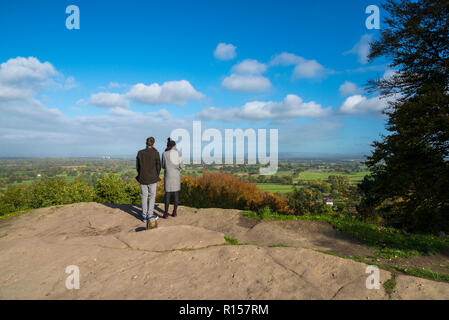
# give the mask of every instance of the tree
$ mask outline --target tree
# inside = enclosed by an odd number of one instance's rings
[[[391,61],[389,66],[393,71],[393,76],[369,82],[369,89],[380,92],[381,96],[390,98],[389,106],[384,113],[388,116],[386,128],[390,134],[373,143],[374,150],[367,162],[371,175],[362,182],[361,187],[363,198],[359,208],[361,214],[372,214],[373,210],[379,213],[387,224],[413,231],[435,232],[449,229],[449,36],[449,2],[445,0],[420,0],[412,2],[408,0],[387,0],[384,8],[388,14],[386,21],[387,28],[383,29],[380,39],[371,44],[369,60],[383,56]]]

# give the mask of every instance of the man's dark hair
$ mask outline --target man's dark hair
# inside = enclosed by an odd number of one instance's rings
[[[153,137],[149,137],[148,139],[147,137],[146,144],[147,146],[151,146],[151,147],[153,146],[155,142],[155,138]]]

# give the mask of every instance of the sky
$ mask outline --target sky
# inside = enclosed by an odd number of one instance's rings
[[[155,136],[157,149],[163,149],[166,139],[174,129],[183,128],[191,131],[193,121],[201,121],[203,128],[231,129],[264,128],[279,129],[279,151],[312,155],[369,154],[372,142],[385,134],[385,116],[381,114],[388,102],[364,90],[367,80],[389,76],[388,62],[381,58],[368,63],[369,42],[379,38],[380,30],[366,28],[365,22],[369,15],[365,11],[369,5],[381,5],[379,0],[314,1],[287,0],[193,1],[40,1],[2,0],[0,6],[0,157],[47,157],[130,156],[144,147],[146,137]],[[73,12],[65,13],[68,5],[76,5],[79,9],[79,29],[67,29],[66,20]],[[381,21],[385,12],[380,8]]]

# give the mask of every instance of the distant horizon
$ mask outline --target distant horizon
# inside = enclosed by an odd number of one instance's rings
[[[279,155],[279,160],[314,160],[318,161],[323,160],[329,160],[352,161],[363,161],[366,159],[366,155],[360,154],[310,154],[306,155],[305,153],[297,152],[286,153],[280,152]],[[107,160],[108,158],[112,160],[115,159],[134,159],[136,155],[132,155],[103,155],[81,156],[0,156],[0,160],[17,159],[102,159]],[[245,155],[245,160],[247,159]]]

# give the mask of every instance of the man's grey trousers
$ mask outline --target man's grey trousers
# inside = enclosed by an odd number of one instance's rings
[[[140,185],[142,198],[142,215],[144,220],[145,220],[153,216],[154,207],[155,203],[156,193],[157,182],[153,184],[147,185]]]

